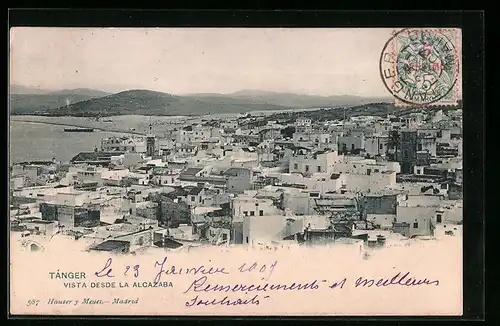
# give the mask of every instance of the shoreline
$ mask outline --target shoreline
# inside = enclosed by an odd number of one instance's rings
[[[54,125],[66,127],[90,128],[94,128],[94,132],[97,131],[107,132],[120,133],[135,135],[145,136],[147,134],[145,133],[141,133],[141,132],[126,130],[128,131],[118,129],[110,128],[106,128],[90,126],[85,126],[81,124],[72,124],[55,122],[45,121],[26,120],[12,119],[12,116],[10,120],[11,121],[25,123],[32,123],[39,124]]]

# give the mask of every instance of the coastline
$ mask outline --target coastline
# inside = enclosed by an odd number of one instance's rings
[[[235,118],[239,116],[239,113],[222,114],[182,116],[156,116],[134,115],[119,115],[106,117],[114,126],[119,125],[118,128],[111,126],[106,122],[92,120],[88,117],[64,116],[50,117],[52,116],[30,115],[10,115],[8,121],[33,123],[60,126],[68,127],[93,128],[97,131],[130,134],[128,135],[147,136],[150,122],[153,118],[153,130],[156,129],[156,133],[175,128],[182,124],[202,123],[204,119],[216,119],[223,120],[229,118]],[[252,115],[266,117],[275,114],[284,113],[303,112],[319,110],[321,108],[295,108],[286,110],[276,110],[256,111],[246,112]]]
[[[92,151],[94,147],[99,147],[102,138],[114,136],[123,137],[144,137],[145,134],[144,129],[133,131],[128,131],[129,125],[127,124],[116,123],[115,125],[107,126],[103,123],[90,123],[84,120],[60,119],[54,121],[50,120],[41,120],[25,118],[26,119],[11,119],[9,125],[8,138],[9,136],[9,164],[12,165],[20,162],[43,161],[50,161],[54,158],[62,162],[67,162],[76,154],[83,151]],[[63,128],[94,128],[94,132],[65,132]]]
[[[121,133],[135,135],[145,136],[147,134],[136,131],[125,130],[123,129],[110,128],[99,126],[97,127],[93,125],[90,126],[81,124],[76,124],[66,123],[47,121],[23,120],[25,119],[13,119],[11,117],[10,121],[14,122],[29,123],[41,124],[50,125],[54,125],[66,127],[90,128],[94,128],[94,131],[111,132]]]

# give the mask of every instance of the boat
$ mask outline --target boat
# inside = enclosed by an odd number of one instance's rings
[[[94,130],[94,128],[64,128],[64,131],[67,132],[93,132]]]

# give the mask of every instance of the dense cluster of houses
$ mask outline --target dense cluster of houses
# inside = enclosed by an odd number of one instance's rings
[[[462,222],[462,110],[445,111],[429,109],[398,117],[359,116],[343,121],[312,121],[305,116],[294,121],[266,121],[264,117],[249,116],[184,126],[152,131],[144,137],[127,136],[102,139],[101,148],[76,154],[70,162],[25,162],[10,167],[10,210],[11,232],[19,232],[25,240],[41,237],[69,236],[83,243],[86,250],[124,252],[165,248],[176,250],[188,247],[215,245],[268,245],[284,243],[312,244],[359,241],[369,244],[377,230],[384,230],[407,237],[432,237],[438,224]],[[38,250],[38,242],[32,240],[30,250]]]

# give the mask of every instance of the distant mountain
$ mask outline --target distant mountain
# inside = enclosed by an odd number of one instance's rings
[[[328,97],[287,93],[281,93],[253,90],[244,90],[229,94],[204,93],[181,95],[175,95],[147,90],[130,90],[112,94],[96,90],[82,88],[78,89],[54,91],[47,94],[10,94],[10,104],[11,114],[39,114],[57,116],[87,116],[136,115],[196,115],[234,113],[243,113],[253,111],[283,110],[301,108],[317,108],[361,105],[376,102],[393,102],[392,98],[367,98],[355,96],[332,96]]]
[[[309,95],[290,93],[282,93],[257,90],[242,90],[226,95],[231,97],[245,99],[251,99],[257,101],[261,101],[266,103],[297,108],[309,108],[324,107],[345,106],[358,105],[381,102],[394,102],[393,98],[389,97],[365,97],[346,95],[325,96]]]
[[[245,90],[240,90],[229,94],[227,95],[234,96],[265,96],[275,94],[281,94],[278,92],[266,91],[262,90],[252,89],[243,89]],[[297,95],[298,94],[292,93],[293,94]],[[280,93],[283,94],[287,94],[285,93]]]
[[[81,88],[82,89],[69,89],[57,91],[50,91],[46,93],[10,93],[10,114],[35,114],[42,113],[48,110],[95,98],[109,95],[110,94],[101,91]],[[32,88],[23,88],[21,85],[21,88],[16,88],[16,90],[34,91]]]
[[[9,89],[9,93],[12,94],[30,94],[35,95],[46,94],[51,92],[51,90],[48,90],[37,87],[31,87],[19,85],[10,85]]]
[[[108,93],[103,91],[86,88],[80,88],[76,89],[65,89],[52,92],[48,94],[55,95],[72,95],[87,96],[90,98],[94,98],[107,96],[112,94],[113,93]]]
[[[202,95],[188,96],[178,96],[170,94],[146,90],[130,90],[98,98],[89,99],[76,103],[46,110],[45,114],[55,116],[100,116],[123,115],[201,115],[213,113],[239,113],[252,111],[269,110],[282,110],[289,109],[288,107],[258,102],[247,99],[240,99],[223,96],[206,96]]]
[[[196,97],[231,97],[227,94],[217,93],[188,93],[186,94],[179,94],[179,96]]]

